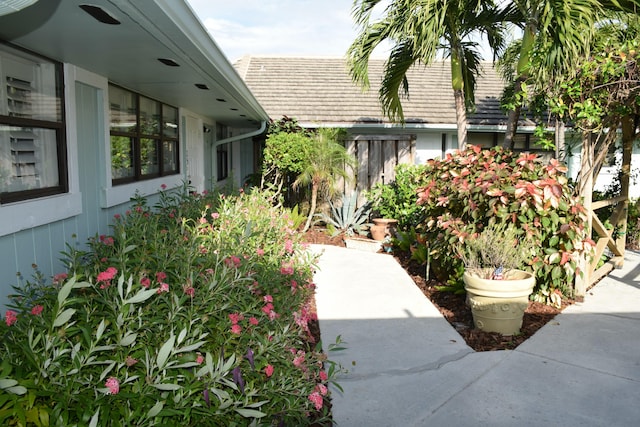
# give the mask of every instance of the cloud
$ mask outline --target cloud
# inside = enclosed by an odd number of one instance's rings
[[[343,0],[244,0],[240,1],[228,0],[187,0],[223,52],[233,62],[245,54],[261,54],[323,56],[344,56],[349,46],[355,38],[357,33],[351,17],[351,1]]]

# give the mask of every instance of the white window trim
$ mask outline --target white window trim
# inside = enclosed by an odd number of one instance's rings
[[[66,131],[67,167],[69,193],[60,194],[0,205],[0,237],[24,230],[44,225],[72,217],[82,213],[82,202],[79,190],[79,181],[78,170],[76,120],[75,111],[71,108],[65,108]],[[64,64],[65,100],[67,105],[75,101],[75,91],[76,71],[74,66]]]

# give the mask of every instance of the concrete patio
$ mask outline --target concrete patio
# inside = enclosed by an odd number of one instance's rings
[[[345,392],[332,388],[334,423],[340,427],[368,426],[636,426],[640,420],[640,253],[627,252],[623,269],[615,270],[589,292],[584,303],[570,306],[514,351],[474,352],[417,287],[392,256],[330,246],[314,245],[313,250],[322,253],[316,278],[317,290],[316,302],[325,349],[339,334],[346,343],[346,350],[329,353],[329,358],[340,363],[348,372],[338,379]]]

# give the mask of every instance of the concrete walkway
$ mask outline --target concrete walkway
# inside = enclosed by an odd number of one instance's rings
[[[349,371],[338,379],[345,393],[332,388],[334,421],[339,427],[368,426],[640,426],[640,253],[627,252],[623,269],[614,271],[589,292],[584,303],[570,306],[514,351],[474,352],[421,292],[391,256],[336,247],[314,245],[312,250],[323,253],[315,279],[317,286],[316,302],[325,351],[339,334],[346,343],[347,350],[329,353],[329,358],[340,363]]]

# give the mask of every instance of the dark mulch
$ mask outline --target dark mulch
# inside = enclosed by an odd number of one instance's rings
[[[562,310],[540,303],[530,302],[523,319],[523,324],[520,334],[513,336],[504,336],[498,333],[483,332],[474,328],[471,310],[466,304],[464,295],[456,295],[450,292],[440,291],[435,288],[442,283],[433,280],[427,281],[425,277],[425,268],[411,260],[406,254],[397,253],[393,255],[412,278],[418,287],[424,294],[439,310],[450,324],[454,327],[469,346],[476,351],[488,351],[513,349],[532,336],[535,332],[554,318]],[[342,236],[330,237],[323,229],[312,229],[305,234],[305,241],[309,243],[333,245],[344,247]],[[320,331],[316,323],[314,330],[319,338]],[[565,301],[563,305],[563,309],[573,301]]]

